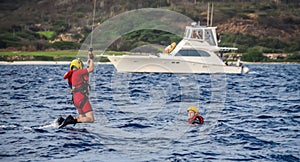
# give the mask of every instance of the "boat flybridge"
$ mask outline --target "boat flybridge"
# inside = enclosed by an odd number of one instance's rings
[[[246,67],[242,66],[227,66],[218,55],[223,52],[230,50],[237,50],[237,48],[221,47],[218,46],[218,41],[216,31],[216,27],[211,27],[201,26],[196,23],[192,23],[191,25],[186,27],[183,39],[167,53],[161,53],[145,55],[137,55],[107,56],[118,72],[133,72],[168,73],[229,73],[233,74],[246,73],[250,70]]]

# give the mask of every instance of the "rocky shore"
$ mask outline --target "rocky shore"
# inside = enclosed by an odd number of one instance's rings
[[[47,56],[21,56],[15,55],[17,56],[0,56],[0,61],[5,61],[9,62],[18,61],[64,61],[62,60],[57,60],[58,58]]]
[[[66,65],[70,63],[71,62],[65,61],[9,61],[11,62],[4,61],[0,61],[0,65],[46,65],[61,64],[66,64]]]

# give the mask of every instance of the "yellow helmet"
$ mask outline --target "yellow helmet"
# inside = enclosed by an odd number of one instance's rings
[[[191,106],[189,107],[188,107],[187,111],[194,111],[197,115],[199,112],[198,108],[194,107],[196,106]]]
[[[79,59],[74,59],[70,64],[70,70],[72,70],[73,66],[74,66],[79,69],[82,69],[83,67],[83,62],[78,58]]]

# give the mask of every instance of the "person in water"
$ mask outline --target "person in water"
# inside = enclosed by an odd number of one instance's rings
[[[83,62],[79,59],[74,59],[70,64],[70,70],[64,75],[64,79],[68,79],[68,83],[72,94],[72,98],[74,106],[78,108],[77,109],[79,115],[78,117],[74,117],[70,115],[65,119],[61,117],[57,120],[59,127],[60,128],[61,128],[69,124],[84,123],[93,123],[94,121],[94,116],[92,107],[89,100],[89,95],[88,91],[89,87],[89,73],[93,72],[94,70],[94,63],[93,59],[94,57],[92,53],[92,49],[90,49],[88,56],[89,59],[87,68],[83,68]]]
[[[204,121],[203,117],[199,115],[199,111],[195,106],[191,106],[187,109],[188,115],[188,123],[191,124],[196,125],[205,123],[204,122]]]

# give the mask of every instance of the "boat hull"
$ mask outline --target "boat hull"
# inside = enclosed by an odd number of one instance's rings
[[[214,73],[223,73],[234,74],[247,73],[249,68],[243,67],[229,66],[223,65],[202,63],[197,61],[195,62],[181,58],[176,59],[162,58],[154,55],[146,56],[130,56],[124,55],[122,56],[108,56],[108,58],[117,70],[119,72],[138,72],[143,73],[141,72],[150,73],[205,73],[209,74]]]

